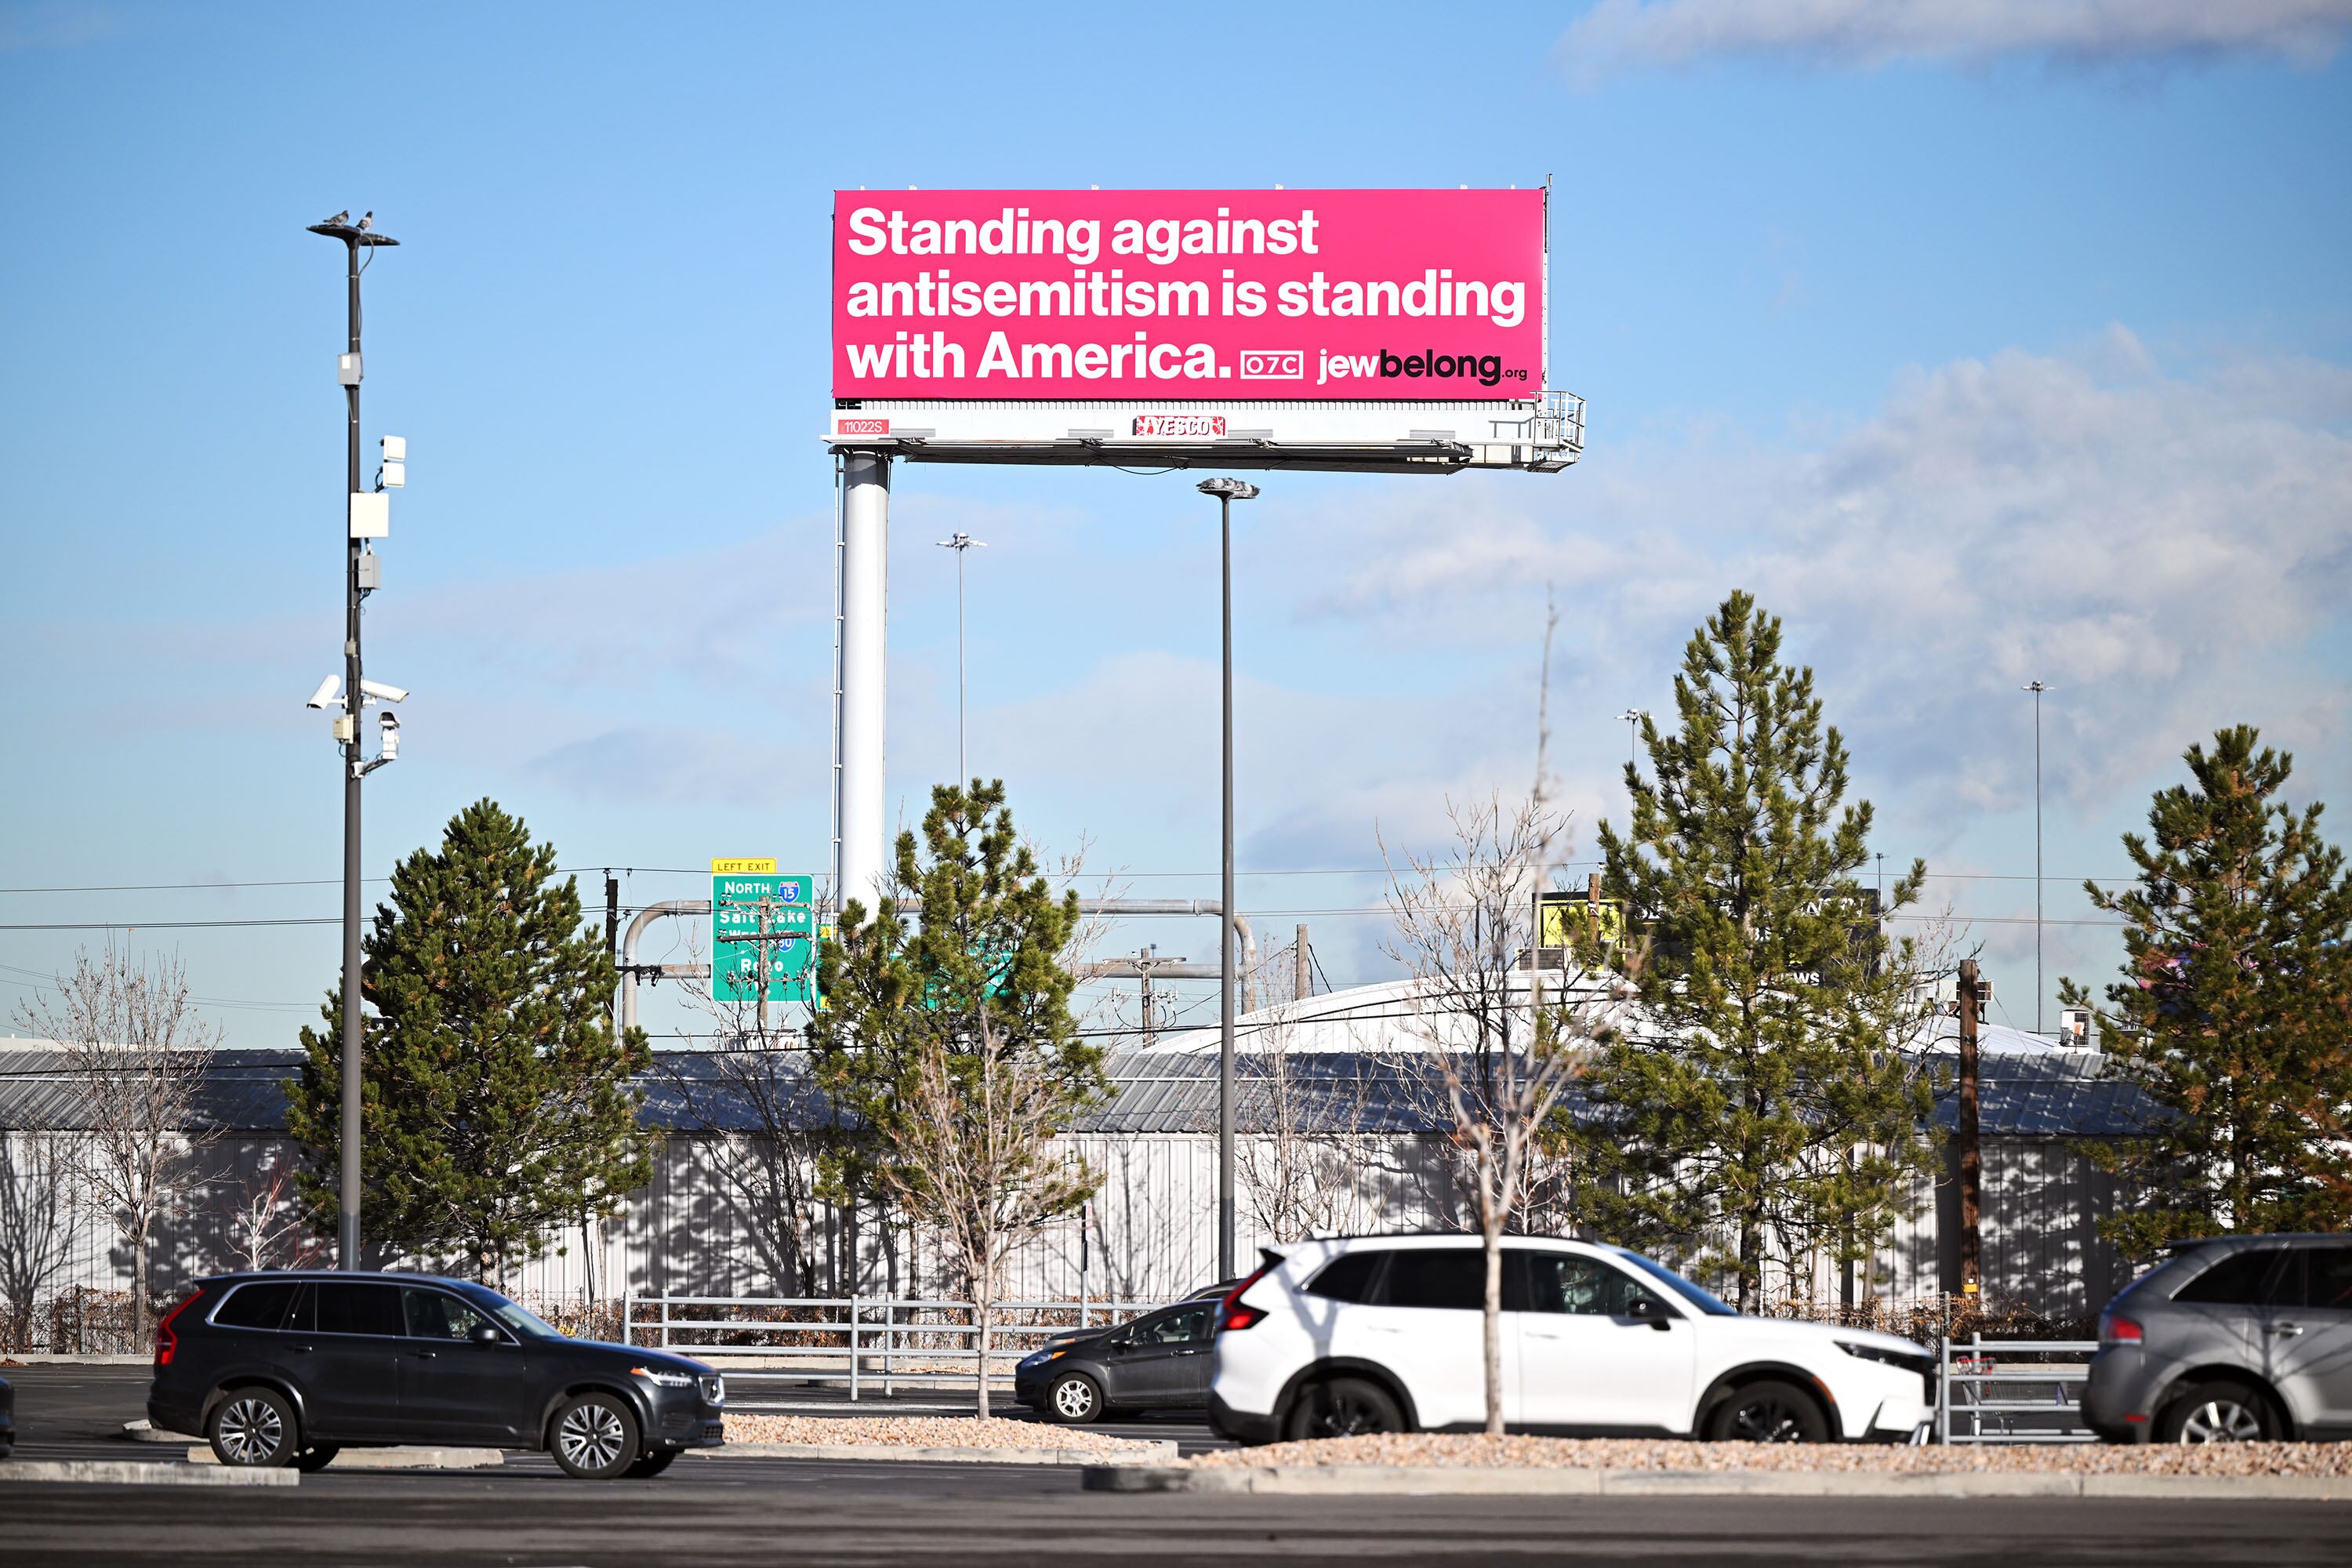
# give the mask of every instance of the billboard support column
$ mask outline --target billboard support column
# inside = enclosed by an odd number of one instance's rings
[[[889,458],[875,452],[850,451],[845,455],[843,480],[843,538],[838,843],[835,896],[836,910],[855,897],[871,908],[887,881],[885,803],[885,720],[887,702],[887,561]]]

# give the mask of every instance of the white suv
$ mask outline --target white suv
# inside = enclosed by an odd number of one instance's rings
[[[1744,1316],[1682,1277],[1628,1249],[1571,1240],[1516,1237],[1506,1238],[1501,1348],[1504,1415],[1511,1429],[1578,1435],[1652,1435],[1771,1441],[1909,1440],[1932,1416],[1934,1357],[1892,1334]],[[1210,1410],[1213,1428],[1246,1444],[1391,1430],[1480,1429],[1484,1425],[1483,1258],[1475,1235],[1323,1238],[1288,1246],[1225,1297],[1219,1310]]]

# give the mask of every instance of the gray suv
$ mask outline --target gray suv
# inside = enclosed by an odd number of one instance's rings
[[[2352,1436],[2352,1236],[2232,1236],[2176,1246],[2170,1258],[2116,1295],[2104,1312],[2081,1407],[2085,1424],[2108,1442],[2205,1442]]]

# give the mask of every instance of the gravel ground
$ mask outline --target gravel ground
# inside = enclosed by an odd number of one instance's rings
[[[730,1413],[724,1420],[729,1443],[793,1443],[900,1447],[944,1446],[1031,1449],[1058,1447],[1106,1453],[1127,1450],[1158,1451],[1158,1445],[1093,1432],[1083,1433],[1002,1418],[938,1416],[832,1417]]]
[[[1469,1468],[1586,1468],[1689,1471],[1809,1470],[1907,1472],[2005,1471],[2227,1476],[2352,1477],[2352,1443],[2252,1443],[2202,1446],[2071,1444],[1963,1447],[1854,1445],[1780,1445],[1632,1439],[1575,1439],[1454,1434],[1386,1434],[1217,1451],[1194,1457],[1186,1463],[1205,1467],[1308,1466],[1420,1466]]]

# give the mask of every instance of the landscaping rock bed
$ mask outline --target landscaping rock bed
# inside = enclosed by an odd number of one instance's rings
[[[999,1417],[918,1416],[832,1417],[732,1413],[724,1417],[728,1444],[783,1444],[898,1447],[1034,1449],[1063,1448],[1109,1455],[1129,1452],[1144,1455],[1164,1452],[1160,1444]]]
[[[1706,1472],[1778,1470],[1933,1474],[1973,1472],[2231,1477],[2352,1478],[2352,1443],[2255,1443],[2200,1446],[2069,1444],[1966,1447],[1717,1443],[1638,1439],[1580,1439],[1462,1434],[1384,1434],[1215,1451],[1184,1461],[1196,1468],[1340,1466],[1510,1468],[1576,1468]]]

